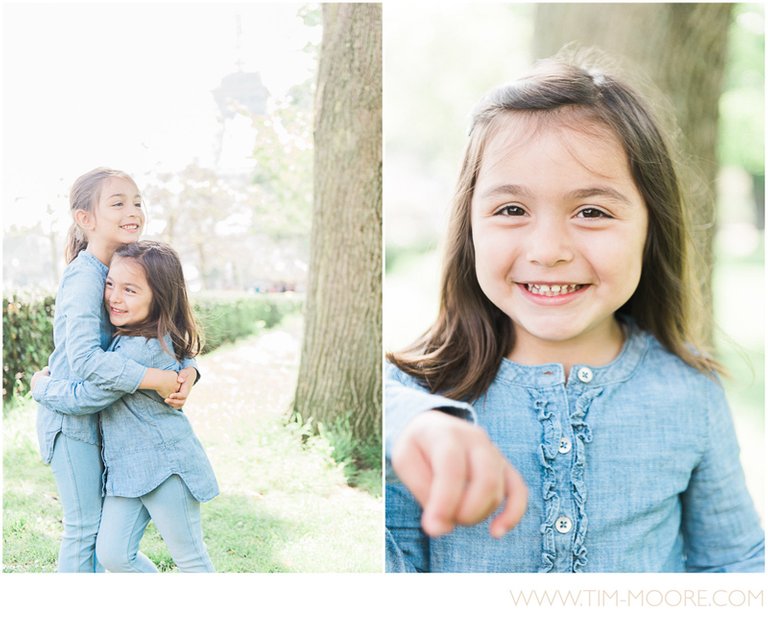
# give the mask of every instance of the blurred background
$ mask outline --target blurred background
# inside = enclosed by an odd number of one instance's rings
[[[166,240],[180,252],[191,290],[283,291],[303,289],[306,277],[312,191],[311,172],[312,152],[311,119],[315,73],[321,31],[319,9],[296,4],[277,5],[219,4],[110,4],[46,4],[42,20],[40,7],[12,4],[4,8],[7,23],[15,25],[4,33],[3,283],[6,293],[24,287],[54,290],[63,266],[63,242],[69,222],[68,191],[75,178],[98,165],[123,169],[135,178],[148,206],[147,238]]]
[[[384,294],[384,350],[401,349],[429,327],[437,311],[441,244],[473,106],[489,89],[515,78],[537,59],[554,54],[562,45],[599,46],[634,70],[641,84],[647,75],[658,87],[661,108],[670,110],[683,134],[681,142],[690,168],[694,172],[692,204],[707,208],[697,212],[702,260],[701,274],[706,281],[711,262],[713,336],[719,355],[731,373],[725,381],[740,440],[749,486],[761,514],[765,517],[764,474],[764,143],[764,7],[758,4],[698,5],[692,4],[452,4],[442,5],[385,6],[384,106],[385,168],[384,174],[386,267]]]

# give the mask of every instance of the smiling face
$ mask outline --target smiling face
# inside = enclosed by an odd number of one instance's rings
[[[631,297],[639,281],[648,226],[648,210],[632,178],[626,154],[612,130],[592,123],[512,113],[503,116],[485,148],[472,199],[471,222],[477,280],[486,297],[512,320],[516,342],[509,357],[522,364],[577,361],[594,365],[606,364],[618,354],[623,336],[613,314]]]
[[[111,262],[106,282],[104,296],[106,308],[111,322],[115,327],[132,327],[140,324],[149,317],[152,301],[152,292],[146,278],[144,270],[138,262],[130,258],[114,256]]]
[[[129,179],[112,175],[103,182],[97,202],[91,212],[80,210],[76,216],[77,222],[86,233],[89,250],[107,265],[114,250],[121,245],[137,241],[141,235],[145,221],[141,197],[135,184]]]

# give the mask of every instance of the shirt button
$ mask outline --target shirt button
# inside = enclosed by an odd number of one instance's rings
[[[569,532],[572,527],[572,523],[571,519],[566,516],[560,516],[555,522],[555,527],[558,532],[564,534]]]
[[[589,383],[593,377],[593,373],[590,368],[583,367],[579,369],[577,375],[578,379],[584,383]]]
[[[568,438],[564,437],[560,439],[558,451],[559,453],[564,454],[568,453],[571,449],[571,442]]]

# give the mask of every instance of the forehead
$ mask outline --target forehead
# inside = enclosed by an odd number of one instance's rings
[[[146,276],[143,267],[133,258],[114,255],[110,264],[109,271],[109,276],[112,280],[122,282],[129,282],[138,285],[143,285],[147,283]]]
[[[486,145],[481,159],[479,171],[480,177],[492,175],[506,175],[516,170],[534,169],[538,176],[562,177],[564,170],[569,173],[593,176],[620,181],[632,181],[627,154],[619,137],[609,126],[583,113],[569,111],[540,112],[507,112],[497,116],[487,130]]]
[[[105,179],[102,185],[101,192],[101,198],[107,198],[114,194],[123,194],[127,196],[132,197],[139,195],[139,192],[137,187],[131,180],[117,176],[112,176]]]

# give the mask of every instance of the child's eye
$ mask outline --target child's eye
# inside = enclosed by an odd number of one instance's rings
[[[125,289],[126,293],[131,294],[135,294],[135,290],[128,288]]]
[[[589,219],[604,218],[611,218],[611,216],[605,212],[597,208],[593,207],[587,207],[580,210],[578,214],[583,218]]]
[[[525,216],[525,210],[520,206],[511,204],[503,206],[497,210],[494,214],[504,216]]]

